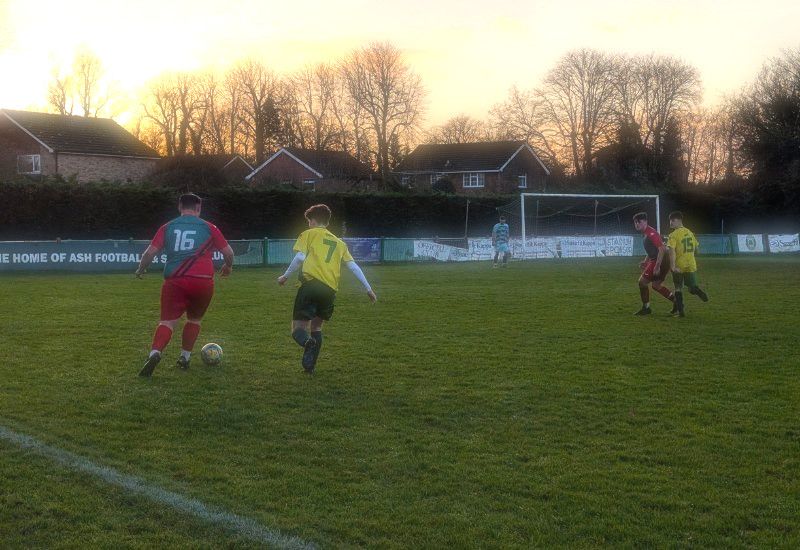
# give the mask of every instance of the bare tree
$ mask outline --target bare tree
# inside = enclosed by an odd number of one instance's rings
[[[558,155],[554,145],[558,140],[558,133],[553,125],[549,123],[548,112],[544,99],[538,91],[521,91],[515,86],[509,90],[508,98],[503,102],[495,105],[490,112],[496,134],[506,139],[521,140],[528,142],[538,155],[552,166],[558,163]]]
[[[613,80],[613,58],[598,51],[583,49],[567,53],[547,75],[539,93],[547,122],[556,132],[558,142],[556,146],[569,156],[574,173],[580,178],[589,173],[596,152],[611,141],[615,127],[614,107],[615,91]]]
[[[58,71],[54,70],[53,79],[49,85],[48,90],[48,104],[52,107],[61,115],[72,115],[74,110],[73,87],[72,78],[68,75],[60,75]]]
[[[207,73],[200,78],[200,86],[207,124],[203,136],[203,149],[213,154],[220,154],[226,152],[227,119],[230,114],[224,98],[224,94],[217,76],[213,73]]]
[[[177,94],[169,76],[164,75],[150,84],[145,99],[142,104],[142,109],[144,113],[144,118],[152,122],[158,129],[162,137],[163,142],[159,150],[169,156],[175,155],[177,148],[177,133],[179,124],[178,101]]]
[[[372,149],[366,111],[349,93],[348,85],[345,79],[337,77],[334,82],[334,88],[332,108],[332,113],[337,129],[337,149],[349,152],[357,159],[366,164],[373,165],[371,154]]]
[[[83,117],[97,117],[99,113],[105,106],[109,98],[101,95],[100,88],[100,81],[104,73],[100,59],[93,53],[89,51],[83,51],[76,56],[73,69],[78,101],[83,111]]]
[[[388,43],[373,43],[351,53],[340,65],[341,73],[347,84],[349,94],[367,116],[375,147],[376,164],[384,182],[390,181],[390,150],[393,144],[401,143],[409,139],[418,128],[423,114],[423,102],[425,94],[420,78],[404,62],[400,51],[394,46]]]
[[[165,150],[163,136],[156,125],[149,121],[143,116],[139,116],[134,120],[133,124],[129,129],[132,134],[140,141],[157,151],[162,152]]]
[[[279,135],[280,123],[277,96],[279,81],[276,75],[260,62],[251,59],[241,63],[234,68],[231,74],[241,94],[242,103],[239,112],[243,128],[247,133],[246,142],[252,142],[256,162],[261,163],[266,157],[267,147],[276,145],[276,139]]]
[[[617,91],[617,111],[620,121],[636,124],[641,133],[641,144],[649,149],[656,155],[660,154],[668,122],[673,117],[681,117],[690,113],[697,104],[701,95],[701,84],[698,70],[678,59],[663,56],[649,55],[634,57],[617,57],[615,64],[615,83]]]
[[[441,125],[435,127],[426,133],[426,141],[433,143],[453,144],[460,143],[472,143],[482,141],[489,141],[492,137],[492,133],[487,124],[482,121],[472,118],[467,115],[462,114],[451,118]]]
[[[337,74],[333,67],[327,64],[320,64],[313,67],[307,67],[294,74],[289,80],[291,88],[291,95],[294,102],[295,123],[294,132],[302,147],[320,150],[333,148],[342,141],[339,136],[340,131],[335,114],[336,108],[335,102],[340,101],[342,97],[336,95],[336,84]]]

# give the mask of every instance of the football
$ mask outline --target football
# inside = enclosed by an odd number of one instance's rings
[[[218,365],[222,362],[223,356],[223,351],[220,345],[213,343],[208,343],[203,346],[201,350],[201,360],[207,365],[213,366]]]

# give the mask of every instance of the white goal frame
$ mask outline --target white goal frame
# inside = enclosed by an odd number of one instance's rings
[[[659,195],[649,195],[627,194],[620,195],[610,194],[569,194],[547,193],[520,193],[521,232],[523,252],[523,259],[527,258],[527,245],[525,215],[525,197],[574,198],[599,199],[600,198],[620,198],[643,199],[655,199],[656,217],[656,229],[660,235],[660,202]]]

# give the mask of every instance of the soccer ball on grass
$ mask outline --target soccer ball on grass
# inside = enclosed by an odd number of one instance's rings
[[[201,350],[201,359],[206,365],[215,366],[221,364],[223,357],[223,351],[220,345],[213,343],[208,343],[203,346]]]

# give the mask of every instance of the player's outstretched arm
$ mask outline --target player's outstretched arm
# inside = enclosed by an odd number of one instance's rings
[[[229,245],[221,250],[222,256],[223,254],[224,263],[219,272],[222,277],[226,277],[231,274],[234,260],[234,253],[232,247]]]
[[[305,260],[306,256],[303,252],[297,252],[291,263],[289,265],[286,270],[282,275],[278,277],[277,281],[279,285],[283,286],[290,276],[301,267],[304,260]]]
[[[676,254],[674,248],[670,247],[668,248],[669,254],[670,265],[672,266],[672,272],[676,273],[680,273],[680,269],[676,264]]]
[[[150,244],[143,254],[140,263],[135,272],[135,276],[138,278],[142,278],[143,274],[144,274],[156,255],[159,253],[159,249],[151,245]]]
[[[368,296],[373,303],[377,301],[377,296],[372,289],[363,272],[356,262],[351,260],[351,261],[346,262],[347,267],[356,277],[361,283],[364,287],[367,292]]]

